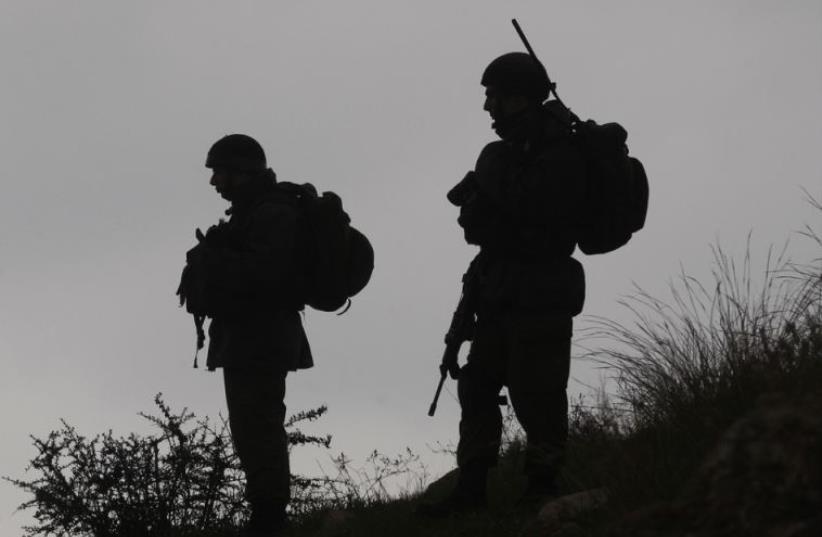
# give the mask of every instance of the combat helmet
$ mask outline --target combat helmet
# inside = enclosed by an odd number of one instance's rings
[[[212,145],[208,152],[205,165],[209,168],[226,168],[246,172],[261,172],[266,170],[266,157],[262,146],[252,137],[242,134],[230,134],[220,139]]]
[[[497,57],[487,66],[482,75],[481,84],[486,87],[493,86],[503,92],[510,94],[519,94],[543,102],[548,98],[550,89],[550,81],[544,66],[537,60],[525,52],[510,52]]]

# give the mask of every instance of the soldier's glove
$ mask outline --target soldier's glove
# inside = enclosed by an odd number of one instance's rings
[[[445,374],[447,372],[453,380],[458,379],[460,372],[460,367],[458,363],[458,352],[448,352],[448,349],[440,367],[441,374]]]

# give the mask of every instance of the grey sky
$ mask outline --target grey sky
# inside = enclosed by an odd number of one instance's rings
[[[741,252],[749,229],[759,251],[820,217],[803,201],[802,186],[822,200],[822,61],[822,4],[816,1],[385,2],[198,2],[4,1],[0,7],[0,149],[4,192],[0,201],[0,408],[3,430],[0,475],[20,476],[33,452],[27,434],[47,434],[63,416],[83,432],[146,430],[135,413],[151,409],[153,395],[161,391],[174,407],[187,406],[201,416],[224,410],[221,376],[190,368],[195,336],[190,318],[176,307],[174,293],[185,250],[193,244],[193,229],[214,223],[226,205],[210,188],[203,158],[210,144],[225,133],[245,132],[261,141],[279,178],[313,183],[341,194],[355,225],[370,236],[378,256],[373,281],[343,317],[307,311],[306,324],[318,366],[289,378],[287,403],[293,411],[327,403],[331,410],[315,429],[335,435],[333,449],[361,459],[374,447],[390,453],[409,446],[425,454],[427,443],[455,440],[459,406],[446,392],[435,420],[424,415],[434,388],[445,328],[457,299],[459,279],[474,250],[466,246],[444,193],[471,168],[482,145],[493,139],[478,83],[483,67],[498,54],[522,48],[508,20],[516,16],[559,87],[560,95],[580,116],[622,123],[629,131],[629,147],[645,163],[652,185],[647,227],[626,248],[605,257],[584,258],[589,296],[583,315],[627,316],[614,303],[636,283],[660,293],[681,264],[699,274],[709,269],[709,244],[718,237],[733,254]],[[16,535],[26,517],[11,511],[25,497],[4,483],[0,487],[0,535]],[[577,362],[571,374],[584,383],[598,384],[598,372]],[[317,454],[296,457],[296,470],[312,471]],[[798,240],[791,250],[799,260],[814,254]],[[432,467],[442,469],[451,463],[430,455]],[[589,391],[575,380],[571,391]]]

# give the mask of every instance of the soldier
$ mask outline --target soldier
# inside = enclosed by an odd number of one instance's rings
[[[548,101],[549,81],[543,66],[526,53],[506,53],[490,63],[482,75],[485,97],[484,110],[489,113],[500,140],[487,144],[480,154],[474,170],[449,192],[448,199],[460,208],[459,222],[467,242],[481,247],[464,278],[472,307],[473,339],[466,365],[460,369],[455,360],[447,366],[458,378],[458,393],[461,409],[457,455],[459,474],[455,490],[442,502],[421,505],[421,514],[440,515],[486,507],[486,479],[489,469],[496,464],[501,439],[502,420],[498,402],[500,389],[506,385],[516,416],[527,436],[525,471],[528,481],[523,503],[529,505],[543,497],[556,495],[567,435],[567,382],[569,374],[572,318],[581,311],[584,299],[584,275],[582,265],[571,257],[576,245],[575,227],[585,182],[583,157],[571,142],[568,112],[555,101]]]
[[[210,184],[232,205],[226,212],[231,218],[212,227],[188,255],[188,263],[180,289],[193,313],[211,317],[207,363],[208,369],[222,368],[230,427],[234,446],[247,480],[247,494],[252,513],[246,535],[276,535],[286,524],[286,508],[291,493],[284,402],[287,372],[312,367],[312,357],[299,314],[304,305],[300,300],[300,274],[297,256],[297,224],[298,210],[293,198],[277,189],[276,175],[267,165],[263,149],[252,137],[233,133],[218,140],[207,153],[206,166],[212,170]]]

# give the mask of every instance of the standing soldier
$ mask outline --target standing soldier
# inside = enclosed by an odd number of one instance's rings
[[[231,203],[228,221],[211,227],[203,237],[198,231],[199,244],[189,252],[179,292],[201,327],[204,316],[211,317],[207,365],[210,370],[222,367],[230,427],[235,449],[247,478],[247,497],[252,510],[246,535],[275,536],[285,525],[290,492],[290,480],[284,401],[287,372],[312,367],[312,358],[299,313],[304,306],[301,302],[297,223],[298,209],[293,198],[277,188],[276,175],[267,165],[263,149],[252,137],[233,133],[218,140],[207,153],[206,166],[212,170],[210,183],[222,197]]]
[[[569,375],[572,318],[581,311],[584,300],[584,275],[582,265],[571,256],[576,246],[575,228],[585,183],[585,165],[579,150],[571,143],[568,112],[555,101],[548,101],[549,80],[543,66],[528,54],[515,52],[500,56],[489,64],[480,80],[485,89],[485,109],[500,140],[489,143],[481,152],[474,170],[449,192],[448,199],[461,209],[458,221],[468,243],[481,247],[465,276],[464,299],[472,305],[473,340],[465,367],[458,368],[455,353],[447,367],[457,379],[461,411],[457,457],[459,476],[454,492],[441,502],[422,505],[419,512],[436,516],[486,507],[486,476],[496,463],[501,440],[502,418],[498,403],[501,387],[506,386],[517,417],[527,436],[525,470],[528,481],[524,504],[557,494],[557,480],[563,459],[568,428],[566,387]]]

